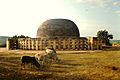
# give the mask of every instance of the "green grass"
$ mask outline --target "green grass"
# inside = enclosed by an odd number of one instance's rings
[[[20,54],[4,52],[0,52],[0,79],[5,79],[9,80],[14,78],[16,80],[30,80],[28,79],[37,80],[35,79],[44,80],[120,80],[120,51],[97,51],[95,52],[88,52],[72,53],[66,54],[68,53],[59,53],[58,56],[61,60],[62,61],[58,64],[53,64],[49,66],[43,67],[39,68],[41,69],[34,68],[36,67],[30,68],[28,65],[26,70],[21,70],[21,65],[20,67],[21,61],[21,56],[26,55],[35,56],[32,54]]]

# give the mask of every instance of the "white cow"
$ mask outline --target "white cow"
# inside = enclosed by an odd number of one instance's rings
[[[47,64],[51,64],[53,62],[59,62],[61,60],[58,59],[56,51],[52,48],[47,48],[46,46],[45,51],[45,53],[39,53],[35,54],[36,59],[41,62],[41,63],[46,65]]]
[[[60,61],[59,60],[57,56],[57,54],[54,48],[47,48],[46,46],[45,51],[49,58],[56,62]]]
[[[39,61],[41,61],[41,59],[44,55],[48,55],[45,53],[37,53],[36,55],[35,53],[35,58]]]

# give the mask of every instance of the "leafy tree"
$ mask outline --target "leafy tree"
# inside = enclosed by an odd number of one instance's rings
[[[30,38],[30,37],[22,35],[18,36],[16,35],[11,38]]]
[[[15,36],[11,37],[14,38],[18,38],[16,34]]]
[[[98,38],[103,40],[103,42],[107,45],[112,45],[110,43],[110,39],[113,39],[113,35],[108,33],[109,32],[105,30],[101,30],[97,32],[97,36]]]

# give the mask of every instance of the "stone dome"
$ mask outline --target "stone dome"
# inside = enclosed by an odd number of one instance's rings
[[[37,33],[36,37],[39,38],[79,38],[80,36],[78,28],[74,22],[70,20],[66,19],[50,19],[42,23],[42,25],[40,25],[37,31]]]

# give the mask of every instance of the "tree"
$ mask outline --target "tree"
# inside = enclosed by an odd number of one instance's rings
[[[16,35],[11,38],[17,38],[17,35]]]
[[[30,37],[22,35],[18,36],[16,35],[11,38],[30,38]]]
[[[108,40],[113,39],[113,35],[108,33],[109,32],[105,30],[101,30],[97,32],[97,36],[100,40],[101,38],[105,44],[106,45],[110,45],[110,41]]]

